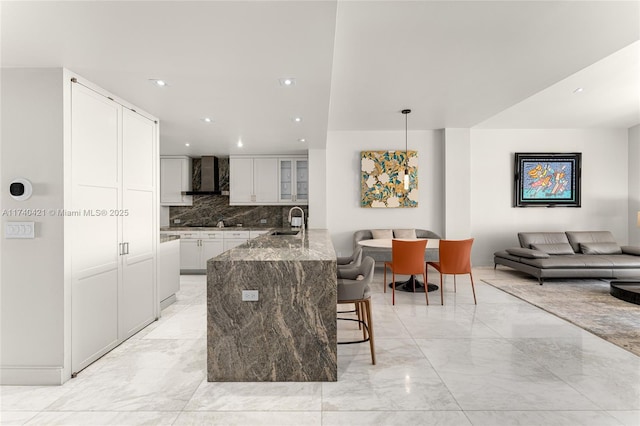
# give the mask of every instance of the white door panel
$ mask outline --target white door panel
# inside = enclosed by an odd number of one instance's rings
[[[127,188],[134,187],[145,187],[148,189],[153,189],[154,183],[154,138],[155,124],[150,120],[134,112],[124,108],[123,111],[123,124],[122,128],[123,134],[123,183]]]
[[[95,275],[82,279],[73,279],[72,287],[72,371],[77,372],[108,351],[118,343],[118,329],[117,324],[118,306],[118,292],[116,284],[118,280],[118,269]]]
[[[126,339],[143,327],[153,321],[155,317],[154,298],[154,258],[149,259],[133,264],[129,264],[123,269],[120,308],[121,315],[120,316],[122,339]]]

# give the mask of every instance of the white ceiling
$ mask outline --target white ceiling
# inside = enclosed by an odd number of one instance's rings
[[[421,130],[454,127],[630,127],[640,122],[638,48],[640,37],[640,2],[440,1],[228,1],[169,2],[165,1],[59,2],[1,1],[1,59],[3,67],[66,67],[161,119],[161,153],[199,155],[294,153],[324,146],[328,130],[404,130],[401,108],[411,108],[410,130]],[[295,87],[281,87],[278,78],[296,77]],[[157,78],[166,80],[169,86],[157,89],[147,80]],[[571,92],[578,86],[586,89],[578,95]],[[290,120],[296,115],[304,118],[300,124]],[[211,116],[211,125],[200,120]],[[240,138],[244,148],[235,146]]]

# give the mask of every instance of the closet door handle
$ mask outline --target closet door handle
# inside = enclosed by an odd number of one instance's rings
[[[125,249],[124,252],[125,250],[124,254],[129,254],[129,243],[127,242],[125,243],[124,244]]]
[[[118,246],[119,251],[119,255],[123,255],[124,254],[123,251],[124,251],[123,247],[123,243],[119,243]]]

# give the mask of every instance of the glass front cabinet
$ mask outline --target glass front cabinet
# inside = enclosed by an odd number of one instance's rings
[[[308,161],[307,157],[291,157],[289,158],[279,158],[279,175],[280,179],[279,194],[279,202],[283,203],[300,204],[308,204]]]

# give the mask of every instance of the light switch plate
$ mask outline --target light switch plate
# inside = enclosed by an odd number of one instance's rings
[[[5,239],[31,239],[35,238],[35,222],[5,222]]]

